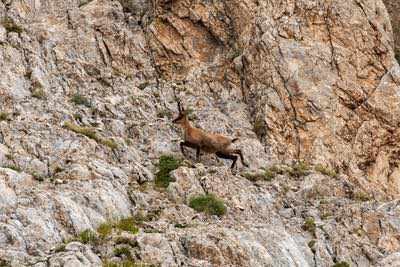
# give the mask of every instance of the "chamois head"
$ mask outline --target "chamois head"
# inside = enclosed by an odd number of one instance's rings
[[[179,113],[178,117],[173,120],[172,122],[179,125],[184,126],[187,120],[187,114],[185,110],[181,105],[180,101],[178,101],[178,109]]]

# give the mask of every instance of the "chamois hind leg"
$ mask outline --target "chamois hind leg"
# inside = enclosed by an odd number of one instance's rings
[[[198,150],[196,152],[196,156],[198,159],[200,152],[200,147],[198,145],[188,142],[181,142],[180,145],[181,151],[184,156],[186,156],[184,152],[184,147],[196,148],[194,149]]]
[[[216,155],[220,158],[225,159],[229,159],[233,161],[231,167],[232,170],[235,166],[236,162],[238,158],[236,155],[229,154],[221,152],[216,152]]]
[[[239,149],[237,149],[233,151],[233,153],[238,154],[240,157],[242,163],[245,167],[249,167],[250,166],[246,163],[245,163],[243,155],[241,150]]]

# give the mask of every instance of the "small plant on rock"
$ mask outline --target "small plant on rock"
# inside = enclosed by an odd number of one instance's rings
[[[112,233],[113,225],[112,223],[106,222],[107,223],[103,223],[97,228],[97,232],[101,238],[104,238],[108,236]]]
[[[287,170],[288,174],[292,177],[299,178],[308,175],[309,173],[310,168],[309,167],[305,162],[299,162],[295,164],[291,166],[291,168]]]
[[[319,172],[324,175],[329,176],[333,178],[337,178],[338,177],[338,173],[337,172],[333,170],[323,166],[324,165],[319,164],[315,166],[315,170]]]
[[[21,33],[23,32],[23,28],[15,23],[14,20],[8,17],[7,17],[3,19],[1,23],[8,33],[9,32]]]
[[[314,218],[310,217],[308,217],[305,221],[302,227],[303,229],[303,230],[307,231],[311,233],[315,236],[316,228],[316,224]]]
[[[0,112],[0,121],[4,121],[8,120],[8,118],[9,114],[5,112]]]
[[[130,251],[130,248],[126,246],[121,246],[123,247],[118,247],[113,250],[114,255],[118,257],[124,257],[128,259],[131,259],[132,257],[132,255]]]
[[[194,197],[190,199],[189,204],[190,207],[199,212],[203,212],[208,214],[210,215],[214,215],[221,216],[225,214],[227,209],[226,208],[224,202],[213,194],[205,194],[205,195]]]
[[[173,156],[164,155],[160,157],[158,166],[159,170],[156,174],[155,183],[157,187],[161,187],[166,188],[172,180],[172,177],[170,176],[170,172],[180,167],[181,165],[181,161],[173,157]]]
[[[88,107],[92,107],[92,105],[88,98],[87,98],[84,96],[77,93],[78,94],[73,95],[73,98],[72,96],[71,101],[76,105],[82,105]]]
[[[85,244],[90,244],[94,243],[97,239],[96,235],[92,230],[88,229],[80,233],[78,237],[79,241],[80,241]]]
[[[121,230],[124,231],[129,232],[132,234],[137,234],[139,231],[135,223],[135,221],[133,217],[127,217],[129,218],[124,218],[118,221],[115,226],[116,228]]]
[[[350,267],[350,264],[344,261],[340,261],[342,262],[335,263],[332,267]]]

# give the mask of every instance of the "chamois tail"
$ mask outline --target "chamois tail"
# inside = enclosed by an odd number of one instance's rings
[[[230,141],[233,143],[239,140],[239,138],[235,138]]]

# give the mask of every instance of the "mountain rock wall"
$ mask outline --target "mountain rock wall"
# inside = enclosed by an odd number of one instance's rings
[[[327,266],[342,262],[363,266],[390,266],[399,260],[399,210],[397,200],[400,190],[400,171],[399,167],[400,69],[393,52],[393,36],[388,14],[382,2],[369,0],[269,1],[245,0],[208,1],[192,0],[138,0],[130,1],[92,0],[54,0],[16,1],[0,1],[0,259],[12,266],[101,266],[101,261],[126,259],[112,250],[119,247],[123,238],[134,260],[162,266]],[[199,162],[188,149],[184,165],[173,172],[174,181],[164,190],[153,187],[160,156],[166,154],[183,158],[179,146],[183,134],[171,121],[177,114],[177,97],[190,111],[193,124],[206,130],[240,138],[235,145],[242,150],[249,169],[241,165],[231,172],[228,162],[203,153]],[[139,224],[139,234],[114,233],[99,242],[84,242],[75,238],[86,229],[95,230],[103,223],[138,215],[147,219]],[[199,214],[188,206],[190,197],[211,192],[225,201],[228,213],[221,217]],[[268,171],[279,170],[271,176]]]

